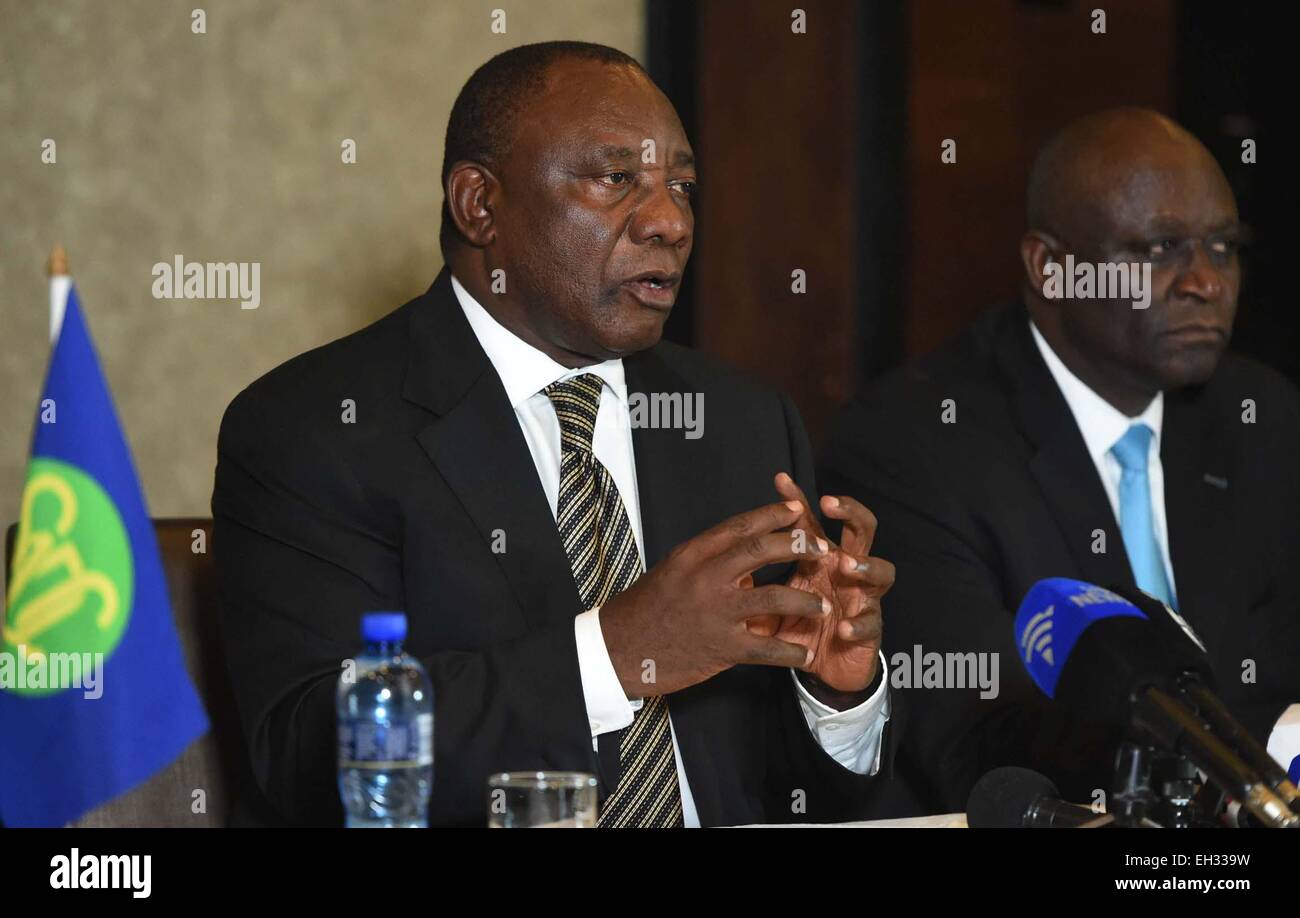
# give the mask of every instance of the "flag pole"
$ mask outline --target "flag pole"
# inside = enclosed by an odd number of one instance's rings
[[[48,261],[47,268],[50,279],[50,340],[52,345],[56,342],[63,322],[67,299],[71,284],[67,253],[61,244],[55,244]]]

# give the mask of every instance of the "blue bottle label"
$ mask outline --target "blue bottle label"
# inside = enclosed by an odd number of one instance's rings
[[[358,722],[354,723],[347,722],[339,724],[339,768],[391,769],[424,767],[433,765],[433,714],[419,714],[414,720],[385,723]]]

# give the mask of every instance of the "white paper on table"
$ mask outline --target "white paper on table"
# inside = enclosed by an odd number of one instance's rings
[[[1267,751],[1285,770],[1289,769],[1292,762],[1300,753],[1300,704],[1292,704],[1286,710],[1274,726],[1267,743]]]
[[[952,813],[926,816],[840,823],[810,824],[750,824],[739,828],[919,828],[967,828],[966,813]]]

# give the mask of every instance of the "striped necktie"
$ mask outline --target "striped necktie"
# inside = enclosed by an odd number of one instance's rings
[[[596,374],[587,374],[550,385],[544,391],[555,408],[561,431],[561,463],[557,523],[584,609],[599,606],[630,585],[642,573],[643,565],[625,507],[610,473],[593,454],[592,443],[603,383]],[[598,819],[599,827],[682,827],[683,815],[666,701],[659,695],[646,698],[633,723],[619,733],[620,779],[603,804]]]

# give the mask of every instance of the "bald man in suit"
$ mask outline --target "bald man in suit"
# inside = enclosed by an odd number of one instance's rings
[[[1300,553],[1293,522],[1300,511],[1300,395],[1280,374],[1225,351],[1238,304],[1240,224],[1232,192],[1210,153],[1180,126],[1150,110],[1122,109],[1090,116],[1064,127],[1040,152],[1028,186],[1028,228],[1021,242],[1023,299],[988,313],[939,352],[874,384],[844,411],[829,438],[818,471],[823,486],[869,503],[882,520],[878,546],[899,564],[885,655],[934,652],[997,655],[1000,683],[996,697],[982,697],[979,688],[909,686],[904,692],[912,720],[899,771],[930,811],[959,810],[978,775],[998,765],[1020,764],[1048,773],[1070,799],[1089,801],[1111,787],[1114,745],[1105,729],[1049,706],[1025,675],[1012,634],[1015,612],[1032,583],[1051,576],[1141,588],[1176,608],[1206,642],[1223,698],[1257,737],[1264,740],[1287,705],[1300,699]],[[1148,289],[1070,299],[1062,271],[1081,264],[1135,266],[1134,281],[1151,280]]]

